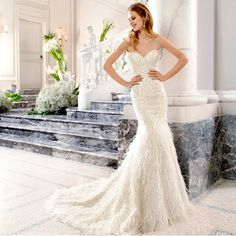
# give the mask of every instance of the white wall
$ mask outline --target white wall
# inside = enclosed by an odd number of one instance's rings
[[[67,57],[68,61],[68,69],[72,71],[72,73],[75,73],[75,1],[79,1],[77,0],[50,0],[49,2],[50,16],[49,21],[49,25],[50,31],[55,31],[60,27],[62,27],[63,31],[65,31],[68,36],[68,40],[65,45],[64,44],[63,50]]]
[[[116,2],[116,0],[105,1],[99,0],[77,0],[76,9],[76,14],[78,14],[77,21],[77,37],[79,37],[78,43],[78,47],[80,48],[84,47],[84,43],[88,43],[89,35],[87,30],[87,26],[91,25],[94,29],[94,33],[96,36],[97,42],[99,41],[99,37],[103,27],[103,18],[107,18],[113,21],[115,26],[113,30],[109,34],[108,32],[108,37],[112,37],[126,29],[128,27],[127,12],[127,7]]]
[[[236,16],[236,0],[216,0],[216,23],[217,27],[216,32],[216,75],[215,90],[236,90],[236,78],[235,74],[236,62],[236,45],[235,47],[236,39],[236,32],[235,28]]]
[[[198,34],[197,43],[197,88],[201,90],[214,90],[214,83],[215,77],[214,73],[214,69],[215,37],[215,27],[214,23],[215,19],[215,0],[198,0],[197,31],[198,31],[197,36]]]
[[[7,26],[9,30],[8,34],[4,38],[0,38],[0,90],[5,88],[8,87],[9,83],[11,83],[15,81],[15,65],[14,44],[14,14],[13,16],[14,8],[14,0],[1,0],[0,5],[0,25],[5,25]]]

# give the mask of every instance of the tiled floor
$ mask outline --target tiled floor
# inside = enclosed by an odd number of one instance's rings
[[[107,177],[114,171],[109,169],[76,162],[18,150],[14,150],[0,147],[0,235],[62,235],[77,235],[76,230],[54,220],[51,216],[46,213],[44,206],[46,198],[58,188],[62,188],[76,185],[84,183],[100,177]],[[159,232],[151,235],[232,235],[236,235],[236,181],[222,179],[216,185],[214,189],[203,195],[198,199],[195,200],[197,207],[196,213],[190,218],[188,222],[176,224],[170,227],[164,232]]]

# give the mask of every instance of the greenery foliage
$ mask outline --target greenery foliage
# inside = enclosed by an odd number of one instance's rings
[[[21,100],[22,98],[22,96],[18,93],[7,92],[6,91],[5,96],[10,102],[17,102]]]
[[[106,38],[107,33],[111,31],[114,27],[114,24],[111,20],[105,19],[103,23],[103,29],[101,35],[100,33],[100,37],[99,42],[101,42],[105,40]]]
[[[0,94],[0,113],[4,113],[9,111],[11,107],[11,103],[5,96],[1,96]]]

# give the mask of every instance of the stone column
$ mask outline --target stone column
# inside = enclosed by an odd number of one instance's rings
[[[167,38],[177,47],[183,51],[189,60],[188,64],[177,74],[169,80],[165,82],[165,85],[169,101],[169,105],[180,106],[199,105],[207,103],[207,97],[197,91],[197,0],[149,0],[149,7],[154,18],[154,30]],[[177,61],[178,60],[165,49],[161,53],[160,71],[164,73],[174,66]]]

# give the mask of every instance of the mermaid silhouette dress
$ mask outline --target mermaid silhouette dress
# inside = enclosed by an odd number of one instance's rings
[[[178,221],[186,221],[194,210],[195,206],[189,201],[186,187],[181,173],[173,140],[173,135],[167,121],[167,98],[163,82],[158,80],[152,80],[147,74],[150,68],[157,66],[159,59],[159,50],[152,50],[144,56],[136,52],[128,52],[128,60],[134,75],[141,74],[143,79],[139,84],[131,87],[131,97],[138,122],[138,126],[136,134],[127,151],[121,166],[108,177],[95,180],[86,184],[65,189],[58,189],[48,200],[46,206],[49,212],[62,222],[77,228],[79,232],[84,234],[93,233],[101,235],[108,234],[140,234],[154,232],[161,230]]]

